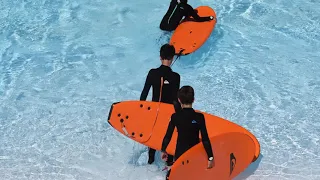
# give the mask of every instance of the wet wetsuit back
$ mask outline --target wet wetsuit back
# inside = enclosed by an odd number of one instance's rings
[[[178,134],[177,145],[176,143],[175,159],[177,159],[185,152],[192,147],[200,142],[199,133],[201,133],[202,140],[205,149],[209,157],[213,157],[213,154],[210,141],[208,135],[205,123],[204,115],[200,113],[195,112],[193,108],[184,108],[180,111],[175,113],[171,116],[171,120],[168,126],[167,132],[163,140],[162,151],[165,151],[170,141],[175,127],[177,128]]]
[[[174,101],[178,102],[177,98],[177,94],[180,86],[180,75],[177,73],[172,71],[172,69],[168,66],[161,65],[159,68],[153,69],[150,70],[147,76],[143,90],[140,97],[140,100],[146,100],[149,91],[152,85],[152,90],[153,94],[152,97],[152,101],[154,101],[158,102],[160,98],[161,86],[161,77],[163,77],[163,84],[161,98],[161,102],[172,104],[173,104]]]
[[[170,5],[160,24],[160,28],[161,30],[172,31],[176,29],[179,24],[183,19],[183,17],[188,17],[192,16],[196,22],[197,21],[200,22],[207,21],[211,20],[210,17],[199,17],[197,13],[189,4],[185,3],[178,3],[177,0],[171,0]]]

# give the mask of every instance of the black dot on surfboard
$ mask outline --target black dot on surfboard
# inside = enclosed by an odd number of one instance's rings
[[[136,133],[132,132],[132,136],[136,135],[134,134]]]
[[[144,136],[142,135],[144,134],[140,134],[140,137]]]
[[[152,109],[150,108],[152,107],[148,107],[148,110]]]
[[[140,105],[141,109],[143,106],[141,103]]]
[[[120,119],[120,122],[123,123],[125,121],[122,119]]]
[[[122,115],[119,113],[118,116],[119,117]]]
[[[126,116],[126,120],[127,119],[130,117]]]
[[[184,165],[184,161],[182,161],[182,165]]]
[[[187,165],[189,162],[189,160],[187,160]]]

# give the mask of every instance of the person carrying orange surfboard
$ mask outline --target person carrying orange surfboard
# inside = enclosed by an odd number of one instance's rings
[[[168,103],[169,104],[173,104],[175,108],[175,112],[181,110],[181,107],[178,101],[177,96],[178,91],[180,86],[180,75],[172,70],[170,66],[172,62],[175,55],[175,47],[169,44],[164,44],[160,49],[160,58],[162,65],[155,69],[151,69],[148,73],[143,90],[140,97],[140,100],[146,100],[151,86],[153,90],[152,101]],[[154,158],[156,150],[149,147],[149,153],[148,151],[149,156],[148,163],[151,164],[154,162]],[[169,156],[167,162],[167,166],[171,166],[173,163],[173,156]]]
[[[197,11],[193,9],[193,7],[188,4],[188,0],[171,0],[170,5],[160,24],[160,29],[166,31],[171,31],[175,30],[183,19],[183,17],[187,18],[192,17],[194,18],[194,21],[201,22],[210,21],[214,19],[214,17],[212,16],[200,17],[197,13]]]
[[[169,123],[167,131],[163,139],[161,150],[163,159],[167,159],[168,155],[166,152],[166,149],[169,144],[171,140],[172,135],[176,126],[178,134],[175,153],[174,158],[176,161],[181,155],[192,147],[200,142],[199,135],[199,131],[201,132],[202,142],[208,156],[208,170],[214,166],[214,158],[212,149],[210,141],[208,135],[204,115],[195,111],[192,107],[194,100],[194,89],[190,86],[183,86],[178,92],[178,99],[182,106],[182,110],[171,115],[171,119]],[[171,170],[169,170],[166,176],[166,180],[169,177]]]

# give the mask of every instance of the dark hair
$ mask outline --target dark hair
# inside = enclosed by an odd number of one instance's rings
[[[180,88],[178,92],[178,97],[180,100],[182,105],[183,104],[192,104],[194,100],[194,89],[190,86],[184,86]]]
[[[181,3],[187,3],[189,1],[185,0],[180,0]]]
[[[175,49],[173,45],[168,44],[164,44],[164,46],[163,44],[160,50],[160,57],[163,59],[169,60],[173,59],[173,58],[175,54]]]

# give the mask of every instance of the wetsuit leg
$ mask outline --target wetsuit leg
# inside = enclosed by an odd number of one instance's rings
[[[167,172],[166,176],[166,180],[168,180],[168,179],[170,175],[171,169]]]
[[[173,164],[174,157],[172,155],[168,155],[167,162],[166,160],[167,166],[172,166]]]
[[[149,155],[148,164],[152,164],[154,161],[155,154],[156,150],[151,148],[150,147],[148,153]]]

